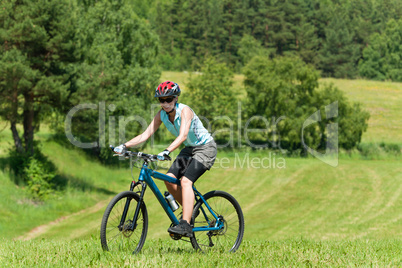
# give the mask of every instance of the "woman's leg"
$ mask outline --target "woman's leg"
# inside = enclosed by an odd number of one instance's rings
[[[167,189],[173,196],[178,203],[183,206],[182,197],[182,189],[179,185],[170,183],[166,181],[165,180],[165,184],[167,188]],[[167,173],[167,175],[175,178],[177,177],[172,173]]]
[[[195,198],[193,188],[192,189],[193,182],[186,177],[184,175],[181,180],[182,203],[183,211],[183,220],[185,220],[189,223],[190,223],[192,214],[193,213],[193,209]]]
[[[182,205],[183,211],[183,219],[190,223],[195,199],[194,192],[192,188],[193,182],[186,177],[182,177],[181,182],[181,187],[175,184],[169,183],[170,182],[165,182],[165,184],[168,190],[174,197],[179,204]],[[173,177],[176,177],[171,173],[166,174]]]
[[[179,224],[168,229],[168,232],[186,236],[189,237],[193,237],[192,228],[190,224],[192,215],[195,198],[193,188],[193,183],[207,170],[201,163],[194,159],[193,158],[191,162],[184,172],[185,174],[181,178],[181,187],[176,187],[176,188],[172,185],[170,186],[173,191],[175,190],[175,193],[178,194],[179,190],[177,189],[181,188],[182,198],[181,197],[183,212],[183,217]],[[176,198],[179,199],[179,197]]]

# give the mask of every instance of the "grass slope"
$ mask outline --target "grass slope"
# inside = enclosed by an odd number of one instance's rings
[[[209,171],[197,184],[197,188],[204,193],[213,189],[225,190],[235,196],[242,206],[246,221],[245,240],[259,239],[268,240],[288,239],[296,237],[321,240],[340,239],[381,239],[402,238],[402,168],[397,160],[380,161],[342,160],[337,168],[332,168],[315,159],[283,159],[287,168],[251,168],[251,161],[257,162],[261,159],[265,159],[264,167],[268,167],[268,156],[253,154],[242,154],[226,158],[231,162]],[[107,203],[106,201],[92,208],[90,212],[74,215],[63,221],[50,227],[41,237],[63,239],[75,239],[85,237],[98,236],[100,221]],[[168,238],[166,230],[170,223],[150,190],[146,195],[146,203],[150,214],[149,238]],[[105,187],[110,191],[127,190],[130,182],[129,170],[125,170],[125,180],[113,181],[116,186]],[[160,182],[156,183],[164,190],[164,185]]]
[[[321,83],[332,83],[337,87],[344,92],[350,101],[362,103],[363,107],[370,113],[367,132],[363,134],[362,142],[373,142],[377,143],[382,142],[402,144],[402,125],[401,121],[402,115],[402,83],[390,82],[383,82],[364,80],[351,80],[327,78],[325,79],[320,79]]]

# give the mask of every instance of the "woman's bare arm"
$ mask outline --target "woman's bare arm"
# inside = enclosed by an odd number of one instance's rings
[[[171,152],[178,148],[187,138],[191,124],[194,113],[193,112],[189,107],[186,107],[182,110],[181,115],[181,123],[179,136],[177,137],[167,149],[170,153]]]
[[[129,141],[125,143],[126,148],[133,147],[144,142],[150,138],[152,136],[162,123],[160,115],[160,110],[155,116],[151,123],[143,133],[135,137]]]

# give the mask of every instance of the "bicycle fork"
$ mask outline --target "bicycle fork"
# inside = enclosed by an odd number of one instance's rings
[[[142,188],[142,189],[139,200],[137,204],[134,216],[130,225],[125,227],[125,223],[130,204],[131,200],[131,198],[127,198],[123,212],[120,222],[119,229],[120,231],[124,231],[125,229],[130,231],[134,231],[136,229],[138,216],[140,212],[141,207],[143,203],[143,199],[147,185],[145,183],[139,182],[136,183],[133,181],[130,186],[130,191],[132,191],[133,192],[135,187],[139,184],[141,184]]]

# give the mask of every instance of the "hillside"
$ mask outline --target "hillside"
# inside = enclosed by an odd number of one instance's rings
[[[402,170],[399,157],[382,160],[362,160],[358,157],[341,156],[338,168],[330,167],[315,159],[304,159],[286,158],[266,152],[234,153],[220,152],[219,159],[227,158],[229,162],[217,163],[216,168],[206,174],[197,184],[198,189],[204,193],[213,189],[219,189],[230,192],[238,199],[243,208],[246,220],[245,240],[277,240],[295,237],[302,237],[321,240],[342,239],[386,239],[402,237],[401,223],[402,219]],[[0,236],[6,238],[32,239],[37,238],[50,238],[66,240],[98,236],[100,221],[104,210],[109,200],[118,192],[128,189],[131,180],[129,167],[117,169],[103,166],[76,149],[68,149],[53,141],[47,140],[50,136],[45,128],[38,136],[44,142],[43,151],[57,166],[60,178],[65,182],[62,194],[44,203],[34,202],[27,197],[23,189],[14,183],[6,168],[6,153],[11,144],[11,134],[7,129],[0,132],[0,161],[2,168],[0,172],[1,194],[0,209]],[[371,114],[369,130],[364,137],[364,141],[401,143],[400,124],[397,117],[402,111],[397,107],[401,101],[401,83],[388,83],[323,79],[324,82],[333,82],[349,96],[352,101],[361,101]],[[150,190],[145,197],[150,217],[149,238],[156,238],[168,239],[166,230],[169,225],[167,217],[163,215]],[[184,91],[188,74],[164,72],[162,79],[171,79],[183,84]],[[254,164],[262,161],[263,168],[252,168]],[[389,117],[391,121],[388,125],[381,120]],[[236,80],[239,86],[242,78],[237,75]],[[282,168],[278,167],[278,162],[282,163]],[[31,230],[41,225],[39,229]]]
[[[364,80],[351,80],[327,78],[319,80],[322,83],[332,83],[337,87],[344,92],[350,101],[362,103],[363,107],[370,113],[370,117],[367,130],[363,135],[362,142],[366,143],[371,142],[378,143],[382,142],[402,144],[402,125],[401,121],[402,115],[402,83],[390,82],[383,82]]]
[[[246,220],[245,240],[263,239],[274,240],[296,237],[302,237],[314,239],[388,239],[402,236],[400,226],[402,219],[402,168],[397,160],[378,161],[358,160],[341,160],[338,168],[332,168],[315,159],[293,159],[272,155],[243,153],[238,155],[220,155],[220,159],[227,158],[231,163],[223,162],[204,176],[197,186],[203,193],[213,189],[228,191],[236,197],[242,206]],[[93,236],[97,237],[101,218],[109,199],[117,192],[127,190],[131,181],[129,169],[109,170],[95,163],[90,163],[82,155],[63,149],[56,143],[47,143],[46,150],[59,152],[53,159],[62,174],[86,182],[87,190],[81,189],[67,195],[53,205],[57,208],[26,203],[20,203],[2,213],[2,221],[11,213],[10,209],[18,212],[25,208],[26,218],[39,217],[41,213],[50,213],[48,220],[59,218],[54,213],[64,205],[70,208],[74,198],[83,199],[87,196],[86,200],[87,208],[65,217],[32,232],[28,238],[50,238],[68,240]],[[169,225],[168,219],[164,214],[150,191],[145,196],[150,215],[149,238],[168,238],[166,230]],[[14,233],[5,237],[16,237],[28,230],[27,223],[19,218],[12,219]],[[256,159],[264,159],[259,169]],[[60,216],[67,216],[67,211],[60,211]],[[7,188],[13,186],[1,183]],[[159,181],[158,186],[164,187]],[[2,177],[3,183],[7,179]]]

